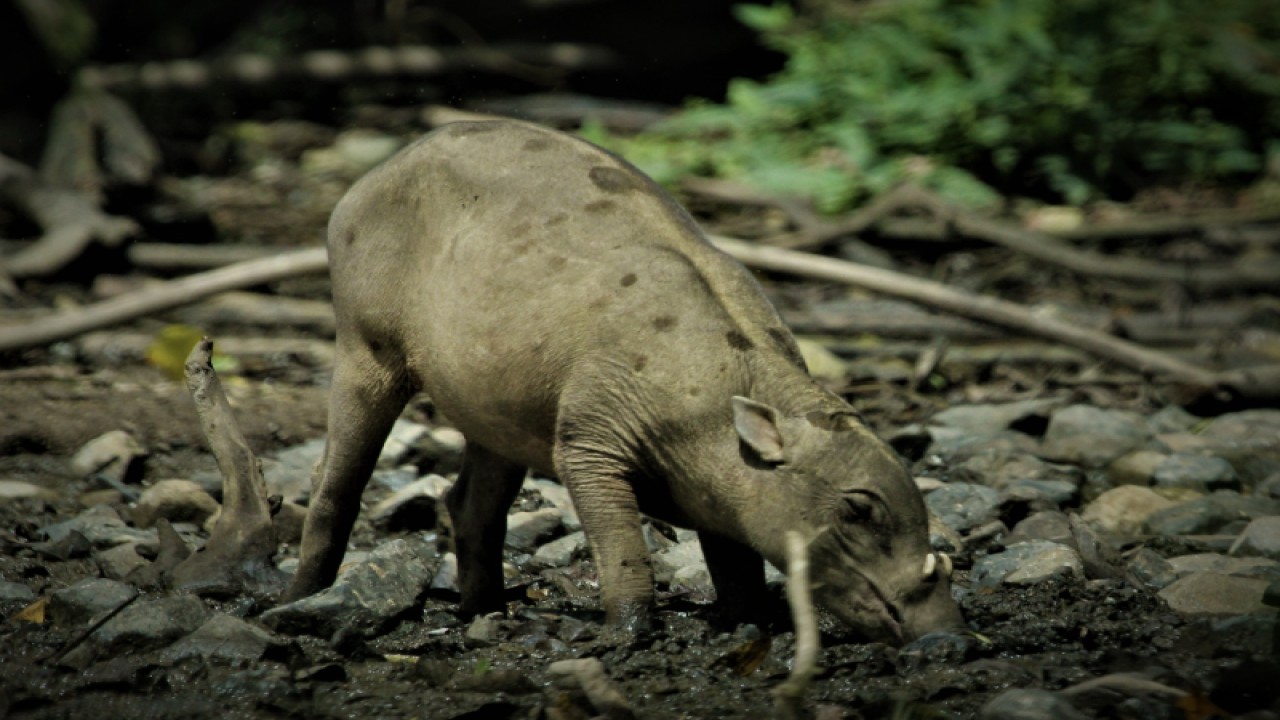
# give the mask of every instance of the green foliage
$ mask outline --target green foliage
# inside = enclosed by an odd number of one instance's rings
[[[1280,13],[1271,13],[1270,0],[1136,0],[1122,4],[1105,0],[887,0],[863,3],[833,1],[807,4],[804,14],[787,4],[739,6],[738,16],[787,57],[785,68],[767,81],[733,80],[724,104],[694,102],[667,123],[632,139],[607,138],[596,128],[587,133],[611,145],[663,182],[691,173],[734,178],[771,190],[812,197],[820,210],[837,211],[909,178],[971,205],[995,201],[997,193],[1036,194],[1078,203],[1100,196],[1124,196],[1142,185],[1174,181],[1222,182],[1246,179],[1261,170],[1267,146],[1280,132]]]

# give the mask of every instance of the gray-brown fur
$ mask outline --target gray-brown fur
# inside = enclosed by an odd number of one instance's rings
[[[645,622],[653,595],[652,574],[640,527],[640,512],[699,530],[718,593],[738,612],[748,612],[764,587],[761,556],[783,567],[783,531],[796,528],[813,542],[815,594],[831,611],[873,637],[897,639],[960,622],[945,577],[920,575],[929,551],[923,500],[892,451],[852,417],[853,409],[815,383],[806,373],[794,340],[747,270],[708,244],[690,217],[657,185],[620,159],[578,139],[520,122],[448,124],[401,152],[358,182],[334,211],[328,237],[338,337],[325,465],[318,479],[291,599],[315,592],[332,582],[368,476],[388,429],[413,391],[424,390],[468,439],[464,468],[447,501],[454,519],[464,611],[501,609],[501,554],[506,512],[528,467],[559,477],[572,493],[594,555],[608,621],[626,625]]]

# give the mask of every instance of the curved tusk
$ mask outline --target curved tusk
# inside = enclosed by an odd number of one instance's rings
[[[951,577],[953,570],[953,564],[951,558],[945,553],[936,553],[940,559],[942,576],[947,577]]]
[[[923,577],[927,579],[933,575],[936,566],[937,560],[934,553],[928,553],[925,557],[923,569]]]

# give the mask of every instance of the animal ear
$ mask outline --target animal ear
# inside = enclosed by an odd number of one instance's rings
[[[784,460],[782,436],[778,426],[779,412],[768,405],[753,401],[742,396],[734,396],[731,400],[734,418],[734,426],[739,438],[752,448],[761,460],[778,464]]]

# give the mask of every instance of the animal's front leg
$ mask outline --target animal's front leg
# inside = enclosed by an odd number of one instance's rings
[[[640,513],[635,493],[623,467],[616,459],[598,454],[590,450],[563,446],[556,449],[556,468],[561,481],[569,490],[584,528],[596,567],[607,623],[630,633],[649,628],[654,592],[651,559],[642,534]]]

